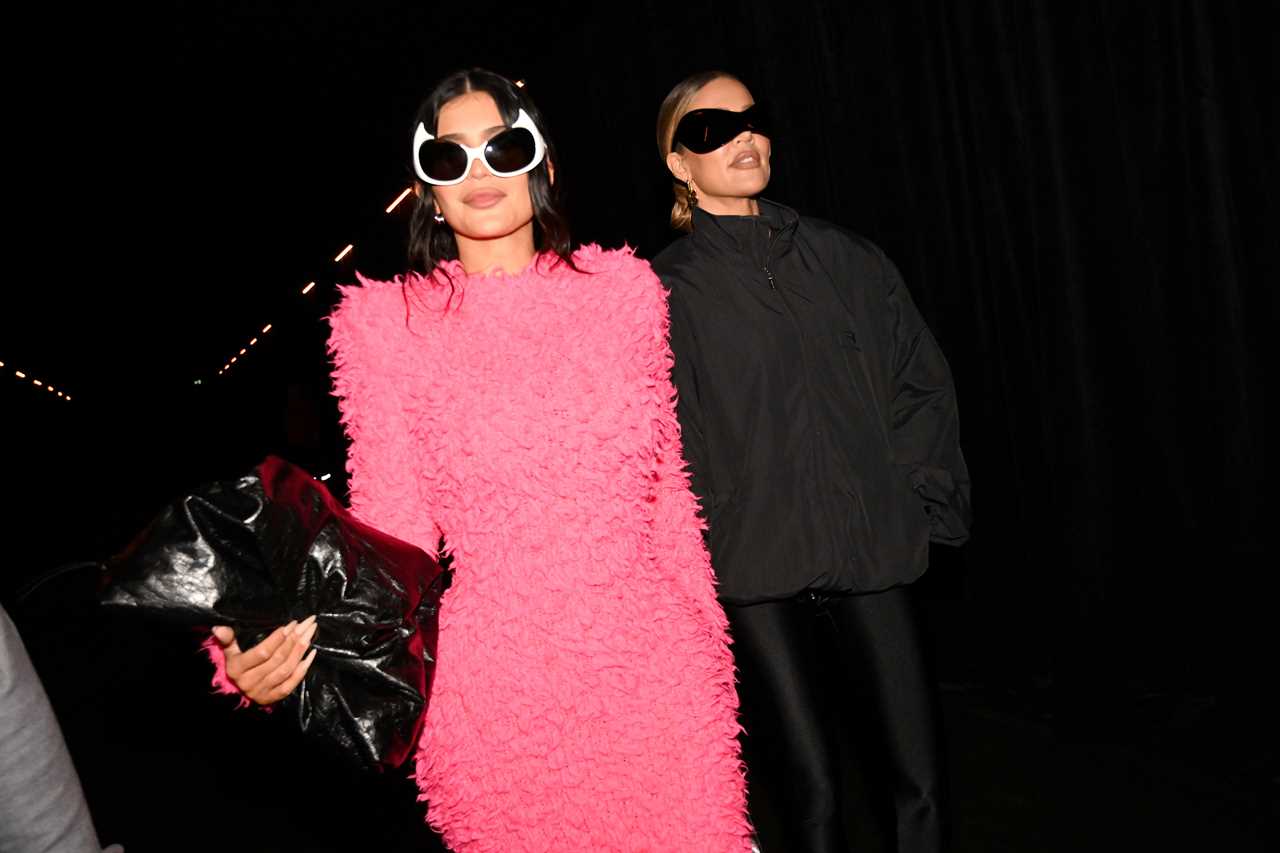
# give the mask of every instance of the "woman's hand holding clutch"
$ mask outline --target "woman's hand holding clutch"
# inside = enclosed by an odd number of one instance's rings
[[[260,705],[270,705],[288,696],[303,679],[316,656],[315,649],[306,654],[316,630],[315,616],[310,616],[300,622],[294,621],[278,628],[258,644],[245,651],[240,650],[233,628],[217,625],[211,631],[225,655],[227,677],[247,698]]]

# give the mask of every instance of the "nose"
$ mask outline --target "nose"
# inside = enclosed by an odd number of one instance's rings
[[[484,163],[483,158],[478,157],[472,162],[469,176],[470,178],[477,179],[489,176],[489,172]]]

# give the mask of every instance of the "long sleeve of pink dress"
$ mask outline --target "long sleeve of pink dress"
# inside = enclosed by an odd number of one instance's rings
[[[428,819],[456,853],[543,851],[748,851],[750,847],[732,660],[697,511],[682,460],[674,404],[665,291],[646,263],[630,254],[589,246],[575,254],[577,270],[544,255],[519,275],[468,276],[455,261],[430,276],[349,286],[331,319],[335,385],[349,437],[352,508],[363,520],[434,553],[442,536],[457,574],[441,608],[437,670],[415,768]]]

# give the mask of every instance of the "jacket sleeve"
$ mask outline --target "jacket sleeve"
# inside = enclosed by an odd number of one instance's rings
[[[647,312],[653,317],[652,334],[645,346],[646,383],[652,395],[654,457],[653,461],[652,532],[656,559],[664,565],[655,572],[667,574],[687,592],[687,600],[699,613],[698,626],[708,633],[717,653],[725,658],[723,672],[732,674],[732,664],[727,645],[727,620],[716,598],[715,577],[704,535],[707,523],[699,515],[697,498],[691,486],[691,475],[686,462],[692,448],[694,455],[700,453],[700,433],[691,436],[692,442],[683,441],[683,421],[677,414],[677,389],[672,380],[674,370],[680,366],[670,343],[673,330],[667,291],[644,263],[642,277],[647,285],[648,303]],[[684,411],[695,431],[699,425],[696,399]],[[736,709],[736,696],[731,676],[721,686]]]
[[[683,458],[688,466],[691,490],[701,505],[704,516],[711,510],[715,495],[710,470],[710,463],[700,387],[696,366],[700,359],[698,340],[683,303],[678,297],[669,297],[670,347],[674,360],[671,375],[676,395],[676,411],[679,423]]]
[[[891,411],[892,444],[897,463],[906,467],[911,486],[930,518],[931,541],[958,546],[968,539],[971,520],[969,475],[959,443],[959,427],[955,388],[947,361],[912,300],[896,266],[881,252],[888,327],[892,344]]]

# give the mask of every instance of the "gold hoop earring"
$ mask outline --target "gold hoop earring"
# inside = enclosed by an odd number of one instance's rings
[[[688,197],[688,205],[691,207],[696,207],[698,203],[698,198],[691,179],[686,182],[686,189]]]

